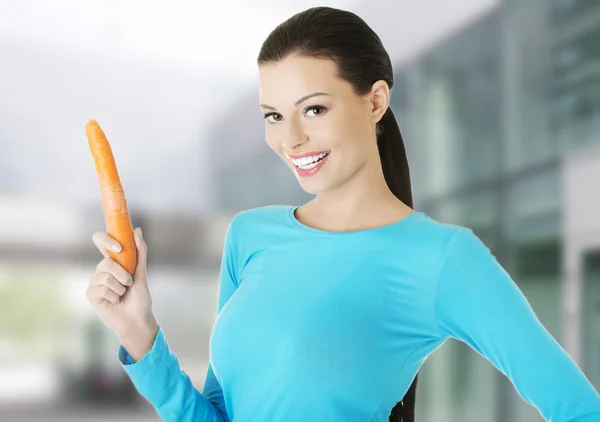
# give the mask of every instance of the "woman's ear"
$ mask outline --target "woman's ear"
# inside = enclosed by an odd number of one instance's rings
[[[390,95],[390,90],[388,84],[383,80],[379,80],[373,84],[370,95],[371,101],[371,113],[372,123],[375,124],[380,121],[387,110],[389,105]]]

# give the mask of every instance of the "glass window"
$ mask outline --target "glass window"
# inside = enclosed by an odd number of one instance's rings
[[[561,195],[560,194],[560,175],[557,169],[553,168],[552,169],[532,175],[519,181],[510,187],[509,196],[509,207],[512,220],[523,218],[533,217],[542,214],[553,212],[560,208]]]
[[[477,192],[473,192],[466,196],[452,201],[446,201],[443,205],[439,207],[440,218],[452,223],[467,226],[474,229],[478,228],[482,229],[496,224],[499,217],[498,210],[497,193],[492,190]]]
[[[569,33],[563,32],[558,28],[553,28],[559,36],[560,43],[551,50],[551,62],[548,97],[549,107],[548,126],[551,132],[552,144],[559,146],[556,151],[560,153],[584,143],[595,141],[600,124],[600,102],[598,98],[600,83],[600,25],[582,25],[580,30],[578,26],[571,29]]]
[[[589,12],[600,5],[597,0],[552,0],[551,5],[551,13],[553,21],[557,23],[561,23],[565,22]]]
[[[498,147],[502,138],[502,93],[500,55],[500,25],[499,14],[491,14],[472,27],[433,50],[422,62],[423,76],[423,118],[420,122],[423,127],[424,141],[427,145],[427,194],[433,196],[464,186],[475,181],[490,180],[500,171],[500,163],[497,159]]]

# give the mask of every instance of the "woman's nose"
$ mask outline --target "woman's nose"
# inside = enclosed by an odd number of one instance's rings
[[[307,142],[305,141],[299,140],[295,140],[287,139],[289,140],[285,140],[282,142],[282,146],[285,151],[292,151],[303,144]]]
[[[308,136],[303,132],[301,128],[294,124],[290,124],[289,129],[282,139],[281,144],[284,150],[292,151],[301,145],[307,142]]]

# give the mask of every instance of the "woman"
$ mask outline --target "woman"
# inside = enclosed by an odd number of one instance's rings
[[[424,213],[414,212],[408,164],[401,134],[389,104],[394,75],[390,59],[377,35],[356,14],[328,7],[316,7],[300,12],[278,26],[266,39],[258,57],[261,107],[266,121],[266,142],[294,173],[302,187],[316,198],[301,206],[270,205],[238,213],[231,222],[226,235],[221,268],[217,317],[210,340],[210,361],[202,393],[195,389],[170,349],[152,311],[146,276],[147,247],[138,228],[135,233],[140,262],[132,278],[110,258],[103,260],[92,277],[87,295],[99,316],[120,340],[119,360],[141,393],[167,421],[394,421],[413,422],[418,369],[428,356],[451,337],[461,340],[488,359],[512,381],[518,393],[549,421],[600,421],[600,397],[577,366],[540,323],[524,296],[479,238],[469,228],[437,222]],[[94,242],[103,253],[116,242],[104,233],[94,233]]]

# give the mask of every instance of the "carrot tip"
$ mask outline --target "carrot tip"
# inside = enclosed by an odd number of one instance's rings
[[[86,124],[86,127],[96,126],[100,126],[99,125],[97,121],[93,119],[89,119]]]

